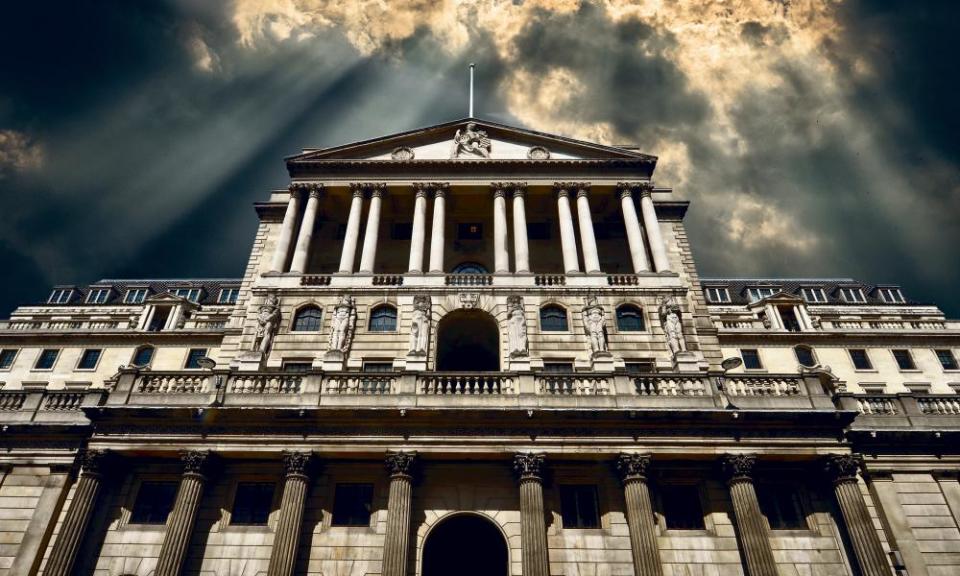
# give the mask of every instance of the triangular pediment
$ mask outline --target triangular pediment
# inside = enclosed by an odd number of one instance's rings
[[[329,160],[358,160],[407,162],[453,160],[548,161],[555,160],[625,160],[655,164],[656,157],[640,153],[631,148],[608,146],[471,118],[467,118],[434,126],[324,149],[307,151],[287,159],[288,164]]]
[[[780,291],[770,296],[749,304],[747,308],[753,308],[762,306],[768,304],[779,305],[793,305],[804,304],[805,302],[802,298],[792,294],[789,294],[783,291]]]

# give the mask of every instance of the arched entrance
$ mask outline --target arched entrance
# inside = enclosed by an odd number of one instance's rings
[[[441,371],[500,371],[499,352],[499,328],[492,316],[485,312],[473,309],[464,309],[451,312],[440,320],[437,330],[437,347],[436,370]]]
[[[444,519],[429,532],[425,543],[422,558],[422,576],[508,576],[508,553],[506,541],[497,527],[489,520],[481,516],[470,514],[459,514]]]

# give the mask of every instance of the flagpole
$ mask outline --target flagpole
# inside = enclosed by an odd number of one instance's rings
[[[475,64],[470,62],[469,69],[470,74],[469,79],[469,117],[473,118],[474,114],[474,74]]]

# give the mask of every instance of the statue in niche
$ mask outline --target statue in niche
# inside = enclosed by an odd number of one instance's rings
[[[430,323],[431,301],[430,296],[422,295],[418,295],[414,297],[414,307],[410,335],[408,356],[423,357],[427,355],[430,333]]]
[[[331,324],[331,331],[329,339],[329,353],[333,353],[346,354],[349,350],[352,343],[356,320],[356,306],[353,298],[349,296],[341,296],[337,304],[334,308]]]
[[[687,351],[680,314],[680,306],[671,298],[661,298],[659,309],[659,315],[665,334],[670,352],[675,356],[680,353]]]
[[[258,325],[256,331],[253,349],[265,355],[269,353],[273,338],[279,326],[281,318],[279,297],[274,293],[269,293],[264,302],[259,308],[257,318]]]
[[[588,296],[585,300],[586,304],[582,310],[583,321],[590,344],[592,353],[592,356],[604,356],[609,355],[604,309],[598,302],[596,296]]]
[[[507,300],[507,327],[509,356],[512,358],[525,357],[529,355],[526,320],[525,317],[522,297],[518,296],[509,296]]]
[[[464,158],[490,158],[491,150],[491,142],[486,132],[477,128],[475,123],[469,122],[462,131],[458,129],[455,134],[451,154],[451,159]]]

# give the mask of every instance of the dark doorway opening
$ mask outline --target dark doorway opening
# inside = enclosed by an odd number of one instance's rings
[[[456,515],[444,520],[431,531],[425,543],[422,560],[422,576],[508,576],[508,554],[506,542],[498,529],[491,521],[475,515]]]
[[[437,334],[437,371],[499,371],[499,330],[496,322],[488,313],[478,310],[458,310],[445,315],[439,323]]]

